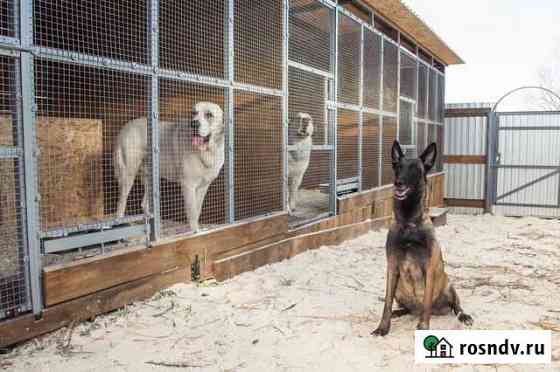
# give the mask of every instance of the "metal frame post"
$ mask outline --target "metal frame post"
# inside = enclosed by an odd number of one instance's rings
[[[401,60],[400,43],[400,39],[399,41],[399,45],[397,49],[397,102],[396,115],[397,113],[396,122],[397,120],[396,136],[397,140],[400,140],[400,98],[401,96],[400,91],[401,69]],[[400,32],[399,35],[400,37]]]
[[[283,68],[282,85],[283,95],[282,99],[283,121],[283,145],[282,149],[283,169],[283,182],[282,205],[284,211],[288,210],[288,170],[289,120],[289,99],[288,82],[289,66],[288,62],[289,58],[289,0],[283,0],[283,39],[282,54]]]
[[[378,177],[378,185],[381,186],[383,185],[383,180],[382,176],[383,168],[383,119],[384,121],[383,115],[379,115],[379,140]],[[384,97],[384,38],[380,36],[380,74],[380,84],[379,107],[382,112],[384,108],[383,95]]]
[[[332,123],[329,123],[332,132],[333,152],[331,158],[331,178],[330,187],[331,191],[330,202],[331,211],[335,216],[337,213],[337,134],[338,110],[337,106],[338,96],[338,54],[339,42],[338,38],[339,30],[339,11],[336,6],[334,9],[334,27],[333,38],[334,52],[332,58],[334,87],[333,98],[334,104],[331,111],[332,115]]]
[[[358,185],[359,191],[363,191],[363,168],[362,170],[363,162],[363,137],[364,109],[364,65],[365,61],[364,54],[365,30],[365,26],[361,24],[360,41],[360,66],[359,89],[359,103],[360,109],[359,113],[358,144]]]
[[[149,105],[150,117],[148,129],[151,145],[152,181],[151,185],[152,189],[152,203],[151,236],[152,241],[158,240],[161,233],[160,189],[160,165],[159,148],[160,144],[159,137],[159,79],[157,75],[157,71],[159,64],[159,0],[151,0],[150,17],[150,27],[151,63],[152,67],[151,86],[150,100]]]
[[[227,69],[227,77],[229,84],[227,88],[227,119],[228,123],[227,130],[227,149],[228,153],[227,160],[227,179],[228,201],[228,209],[226,214],[230,224],[235,222],[235,164],[234,159],[235,141],[234,93],[235,64],[234,35],[235,0],[228,0],[227,23],[227,45],[226,49]]]
[[[489,213],[492,211],[492,207],[495,202],[495,193],[496,185],[495,181],[497,174],[497,169],[496,165],[498,132],[497,114],[492,111],[487,114],[487,154],[485,196],[485,212]]]
[[[38,184],[38,163],[39,151],[36,141],[35,129],[36,109],[34,86],[34,58],[31,53],[23,51],[20,58],[22,123],[23,135],[23,151],[25,182],[25,205],[28,255],[29,259],[30,282],[33,314],[37,317],[41,316],[43,308],[43,298],[41,280],[41,254],[39,204],[40,198]],[[33,0],[20,0],[20,34],[21,46],[24,50],[33,44]]]

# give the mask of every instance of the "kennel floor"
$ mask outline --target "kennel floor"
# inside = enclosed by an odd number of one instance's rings
[[[70,370],[75,371],[177,371],[176,365],[191,366],[188,370],[207,371],[384,371],[419,370],[414,364],[413,347],[416,317],[407,316],[394,320],[390,334],[381,340],[370,335],[381,315],[385,273],[385,229],[339,245],[306,252],[289,260],[248,272],[221,283],[181,284],[159,293],[149,300],[78,325],[71,332],[67,329],[27,343],[0,357],[0,366],[7,365],[10,371]],[[560,367],[560,261],[560,221],[525,218],[450,215],[448,225],[438,228],[436,233],[443,246],[448,273],[462,299],[464,309],[474,317],[474,329],[553,329],[552,365],[532,365],[530,371],[558,371]],[[437,371],[521,371],[527,369],[517,366],[434,366]],[[432,329],[460,329],[464,326],[452,315],[432,318]]]

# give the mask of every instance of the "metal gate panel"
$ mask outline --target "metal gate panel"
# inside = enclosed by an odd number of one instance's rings
[[[494,212],[499,214],[517,216],[544,216],[549,217],[560,216],[560,112],[511,112],[495,114],[494,133],[495,138],[493,171],[494,175],[493,195]]]
[[[26,249],[25,230],[25,217],[22,206],[24,206],[23,167],[22,157],[23,153],[22,142],[21,120],[18,114],[18,106],[16,97],[17,83],[17,59],[8,57],[0,57],[0,202],[0,320],[15,316],[30,309],[30,297],[28,275],[28,257]]]

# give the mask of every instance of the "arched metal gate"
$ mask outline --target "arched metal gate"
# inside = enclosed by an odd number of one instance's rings
[[[500,100],[489,115],[489,125],[490,129],[489,148],[490,159],[488,197],[492,204],[493,212],[500,215],[519,216],[560,217],[560,111],[496,112],[496,108],[502,100]],[[510,94],[528,87],[523,87],[507,94],[504,98]]]

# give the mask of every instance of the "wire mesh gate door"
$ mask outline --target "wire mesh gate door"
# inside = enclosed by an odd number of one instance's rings
[[[503,112],[490,114],[494,137],[492,162],[491,166],[493,174],[493,208],[495,213],[512,216],[529,216],[560,217],[560,112]]]
[[[29,273],[29,259],[27,247],[25,224],[25,205],[23,129],[21,116],[21,107],[16,97],[21,96],[20,59],[0,55],[0,89],[1,93],[0,104],[0,251],[0,319],[10,318],[31,309]]]

